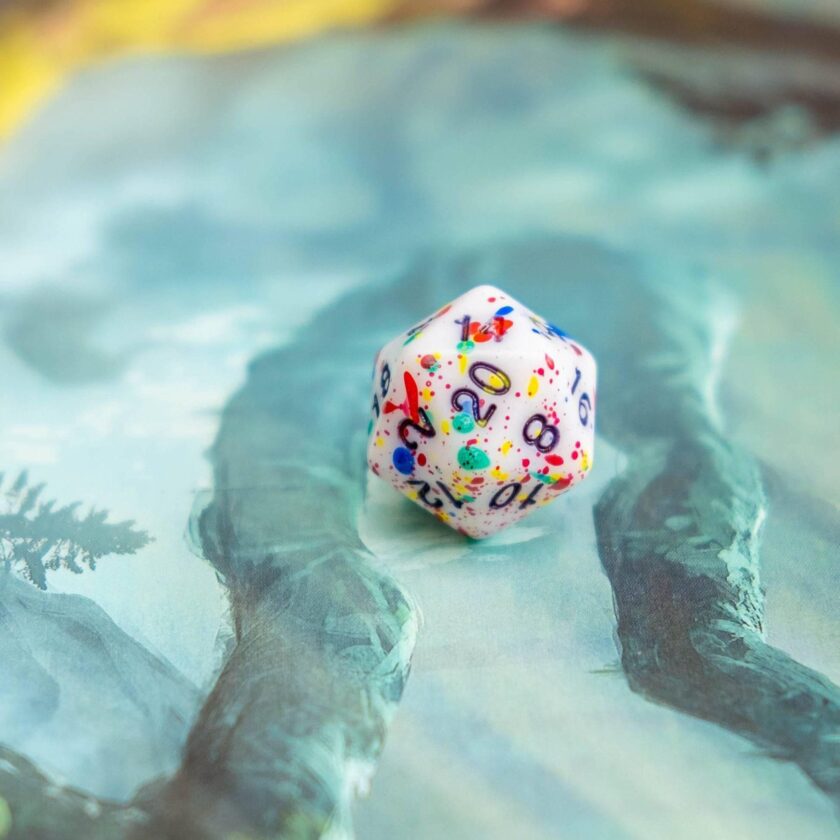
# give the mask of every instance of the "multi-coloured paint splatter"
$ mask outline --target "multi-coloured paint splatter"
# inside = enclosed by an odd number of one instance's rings
[[[378,355],[374,372],[368,462],[372,470],[445,523],[471,537],[486,537],[546,504],[587,476],[593,461],[596,366],[592,355],[559,330],[493,286],[478,286],[388,343]]]

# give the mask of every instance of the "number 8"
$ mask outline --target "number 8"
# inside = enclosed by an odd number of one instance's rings
[[[559,431],[556,426],[549,424],[547,418],[541,414],[535,414],[528,419],[523,428],[523,437],[527,443],[533,445],[541,452],[545,453],[549,452],[555,448],[559,442],[560,436]],[[536,436],[531,433],[531,428],[534,423],[540,423],[540,431]]]

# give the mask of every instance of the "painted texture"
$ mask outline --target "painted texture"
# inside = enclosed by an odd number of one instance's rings
[[[164,749],[148,763],[121,751],[121,790],[108,789],[107,755],[125,736],[97,715],[96,698],[76,671],[79,633],[41,635],[72,676],[59,685],[86,721],[83,756],[51,738],[34,763],[27,757],[32,726],[5,726],[0,790],[12,836],[206,835],[205,810],[221,832],[264,836],[295,827],[300,836],[348,834],[350,802],[379,763],[368,797],[352,811],[358,837],[392,838],[410,818],[413,836],[660,838],[830,838],[838,831],[832,785],[836,690],[837,472],[827,456],[837,431],[808,395],[832,394],[836,341],[824,322],[787,303],[805,286],[821,311],[837,313],[838,146],[829,140],[807,155],[774,145],[774,165],[761,167],[631,75],[613,47],[532,26],[507,29],[434,26],[399,36],[357,35],[227,61],[162,57],[107,67],[76,82],[5,148],[0,173],[4,398],[0,402],[0,451],[7,470],[29,465],[55,498],[84,500],[138,521],[155,539],[134,556],[106,558],[80,577],[58,569],[50,584],[59,621],[96,599],[114,620],[95,625],[107,638],[143,644],[156,671],[167,658],[190,680],[157,681],[163,709],[191,682],[199,688],[202,712],[160,734]],[[581,490],[480,547],[466,543],[396,495],[365,488],[363,452],[372,354],[399,329],[479,281],[498,283],[581,337],[601,362],[599,460]],[[741,409],[757,373],[767,405],[788,406],[784,416]],[[766,271],[789,267],[784,296],[767,295]],[[68,334],[85,342],[80,364],[59,363]],[[783,423],[801,430],[794,450],[769,444]],[[26,331],[62,311],[73,329]],[[73,316],[84,296],[100,302],[86,323]],[[791,380],[775,375],[782,358],[802,399],[790,400]],[[649,598],[630,569],[670,598]],[[423,612],[408,681],[403,685],[417,618]],[[755,329],[758,323],[787,323],[781,336]],[[755,525],[767,507],[763,544]],[[33,603],[53,597],[29,588]]]
[[[372,379],[367,459],[370,469],[451,528],[474,538],[489,536],[575,488],[587,477],[594,458],[595,409],[597,393],[595,360],[581,344],[498,288],[483,284],[459,296],[402,333],[378,351]]]
[[[517,17],[561,22],[590,31],[630,33],[647,39],[642,50],[633,50],[638,71],[692,111],[717,119],[726,134],[742,134],[741,126],[760,116],[789,143],[807,142],[810,135],[840,128],[839,13],[827,0],[810,0],[792,5],[786,0],[680,0],[420,0],[238,0],[229,3],[210,0],[120,0],[119,4],[105,0],[9,0],[0,9],[0,139],[8,135],[73,74],[109,59],[152,52],[226,52],[258,48],[308,37],[323,31],[370,24],[391,24],[444,15],[509,20]],[[716,69],[706,68],[696,72],[696,47],[707,48],[733,47],[765,54],[761,77],[773,79],[770,86],[758,81],[743,58],[721,50]],[[763,156],[768,150],[762,133],[748,128],[744,140]],[[676,62],[656,44],[681,44],[683,53]],[[799,110],[804,110],[815,124],[803,124]],[[793,110],[779,118],[777,111]]]
[[[166,51],[209,52],[252,48],[306,37],[328,28],[363,25],[377,19],[395,6],[394,0],[253,0],[231,4],[207,2],[203,0],[81,0],[77,2],[60,2],[30,11],[25,3],[11,4],[0,12],[0,136],[4,137],[46,97],[55,92],[66,77],[91,64],[118,56]]]
[[[227,404],[211,455],[214,471],[214,496],[196,526],[204,555],[222,576],[231,601],[236,642],[189,738],[181,770],[145,804],[151,816],[138,836],[227,837],[232,831],[256,837],[345,837],[351,835],[350,806],[356,795],[367,791],[388,727],[407,680],[419,618],[409,597],[390,577],[376,570],[356,531],[353,517],[360,503],[358,452],[332,430],[363,425],[364,403],[339,399],[329,404],[313,397],[335,387],[335,364],[318,352],[319,338],[312,336],[254,362],[245,387]],[[349,348],[343,378],[349,387],[362,370],[360,355]]]

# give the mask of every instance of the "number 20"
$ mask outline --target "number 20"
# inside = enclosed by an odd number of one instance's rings
[[[470,366],[469,373],[471,381],[484,392],[496,396],[501,396],[510,390],[511,382],[506,373],[497,367],[487,362],[475,362]],[[460,388],[453,393],[451,403],[454,409],[459,412],[466,411],[465,402],[469,402],[469,407],[477,425],[485,427],[495,412],[497,407],[494,403],[487,406],[483,415],[481,413],[481,399],[476,392],[468,388]],[[486,377],[479,375],[485,372],[490,374]]]

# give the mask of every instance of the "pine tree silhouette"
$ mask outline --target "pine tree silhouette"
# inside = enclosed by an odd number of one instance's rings
[[[133,554],[152,540],[145,531],[134,530],[134,521],[107,523],[108,511],[91,509],[84,518],[78,515],[80,501],[58,508],[54,500],[41,501],[45,484],[29,485],[27,472],[23,471],[3,492],[4,473],[0,472],[0,563],[6,570],[17,569],[38,588],[46,590],[46,572],[64,567],[77,574],[83,571],[83,563],[93,570],[99,558],[111,554]]]

